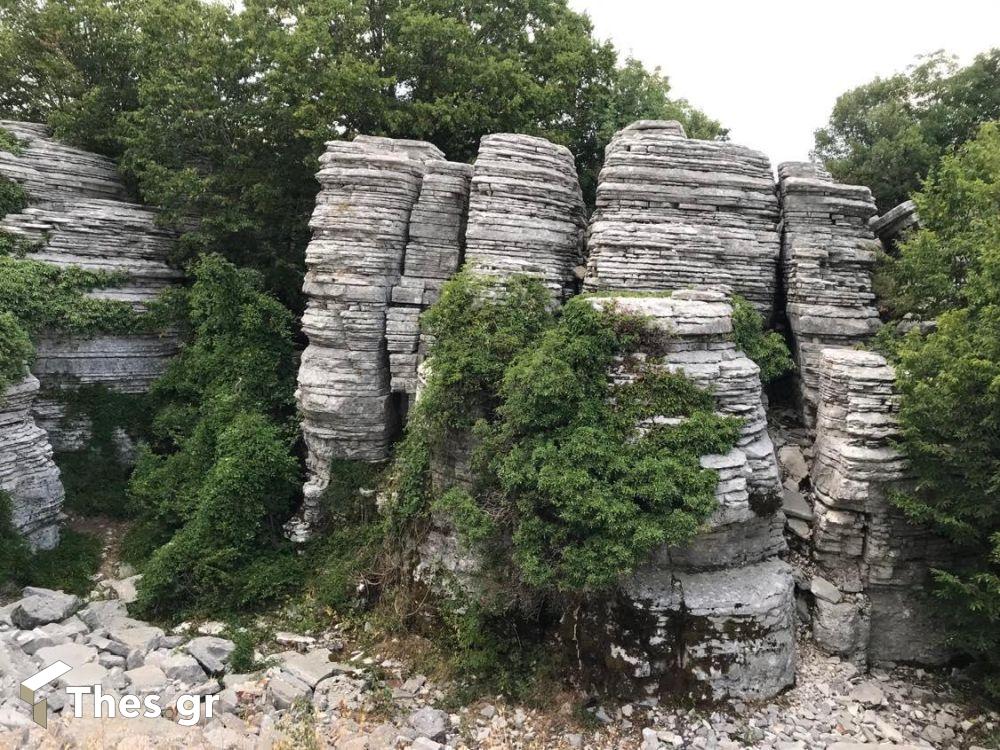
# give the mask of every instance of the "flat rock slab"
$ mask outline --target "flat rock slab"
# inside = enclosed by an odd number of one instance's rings
[[[320,649],[303,654],[295,652],[284,652],[278,655],[282,670],[305,683],[312,689],[321,681],[334,674],[343,673],[350,673],[355,670],[351,667],[331,660],[332,652],[328,649]]]
[[[74,643],[68,643],[60,645],[42,648],[37,651],[34,656],[35,660],[44,666],[48,666],[56,661],[62,661],[73,669],[77,669],[90,662],[95,662],[99,656],[96,648]]]
[[[154,626],[140,626],[138,627],[128,627],[114,630],[109,633],[110,640],[126,645],[129,650],[138,650],[144,653],[157,649],[165,634],[163,630]]]
[[[187,644],[187,652],[194,657],[209,674],[215,674],[224,672],[232,653],[235,649],[235,645],[232,641],[214,636],[203,636],[194,639]]]
[[[10,614],[12,623],[20,629],[28,630],[68,618],[80,608],[81,601],[78,597],[58,591],[30,587],[25,589],[26,596],[15,605]]]
[[[169,682],[169,680],[164,672],[158,667],[150,665],[145,665],[125,672],[125,679],[134,691],[143,692],[155,692],[165,687]]]
[[[172,654],[163,659],[159,666],[169,678],[182,681],[189,684],[201,683],[206,679],[207,675],[197,660],[192,656],[184,654]]]

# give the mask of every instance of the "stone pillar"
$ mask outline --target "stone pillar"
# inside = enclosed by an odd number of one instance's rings
[[[585,222],[585,209],[572,155],[569,150],[538,137],[508,134],[492,134],[482,138],[472,177],[466,243],[466,260],[469,268],[478,273],[506,277],[523,273],[541,278],[559,300],[574,294],[578,284],[577,269],[582,265]]]
[[[774,303],[779,246],[777,198],[769,160],[763,154],[732,143],[688,139],[679,123],[671,121],[639,121],[618,132],[606,149],[605,162],[599,177],[595,212],[589,227],[586,290],[666,291],[696,287],[716,287],[746,297],[769,321]]]
[[[88,270],[126,273],[125,282],[113,288],[94,292],[97,297],[127,301],[138,311],[181,278],[182,273],[166,264],[175,236],[156,224],[156,211],[127,202],[125,191],[111,160],[54,141],[45,126],[0,120],[0,126],[24,142],[23,154],[0,151],[0,175],[21,184],[29,195],[29,207],[20,213],[0,217],[0,231],[38,245],[30,258],[62,267],[74,266]],[[35,339],[37,355],[33,370],[44,390],[33,406],[36,417],[57,450],[79,450],[89,437],[89,423],[86,419],[68,425],[62,400],[50,392],[90,384],[99,384],[121,393],[143,393],[165,371],[168,361],[177,349],[176,335],[162,332],[147,334],[101,334],[87,337],[44,334]]]
[[[25,538],[32,549],[52,549],[59,541],[59,524],[64,493],[58,469],[52,459],[52,447],[44,430],[37,426],[31,414],[32,403],[39,389],[39,381],[31,374],[0,393],[0,490],[11,496],[13,525]]]
[[[679,291],[667,298],[597,297],[592,302],[599,308],[613,303],[621,311],[643,315],[652,326],[665,332],[660,367],[683,373],[705,388],[713,385],[719,412],[744,418],[741,438],[728,454],[702,457],[702,465],[719,472],[718,507],[702,534],[683,548],[663,547],[605,603],[586,606],[566,616],[564,633],[575,645],[583,669],[593,683],[602,684],[620,694],[639,696],[682,694],[700,700],[769,698],[793,683],[795,655],[793,582],[790,567],[777,557],[785,550],[777,464],[764,419],[759,369],[732,342],[731,308],[723,293]],[[627,381],[630,374],[617,366],[611,377]]]
[[[892,444],[899,436],[894,371],[879,354],[849,349],[824,349],[821,358],[814,460],[810,476],[815,496],[813,550],[818,575],[812,579],[814,638],[823,649],[863,663],[884,661],[938,664],[949,658],[942,629],[934,623],[926,592],[930,567],[947,561],[948,543],[909,520],[889,502],[892,490],[907,488],[908,470],[906,460]]]
[[[878,246],[867,224],[876,211],[869,188],[838,184],[820,166],[809,163],[786,163],[778,166],[782,215],[782,258],[787,317],[793,340],[793,352],[798,369],[798,385],[803,417],[808,426],[813,426],[818,399],[819,365],[822,350],[829,347],[852,347],[873,335],[880,325],[870,278]]]

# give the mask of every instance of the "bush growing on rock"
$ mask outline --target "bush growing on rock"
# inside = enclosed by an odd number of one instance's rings
[[[983,126],[977,138],[943,160],[916,199],[925,227],[901,246],[899,258],[890,260],[886,273],[892,284],[891,304],[898,315],[936,316],[936,327],[924,336],[918,326],[888,347],[895,361],[901,398],[900,414],[904,447],[918,479],[916,491],[895,498],[905,511],[916,520],[933,524],[959,546],[961,564],[954,569],[937,571],[938,592],[947,603],[944,611],[951,619],[958,644],[976,656],[991,674],[988,685],[1000,697],[1000,524],[1000,125],[992,123]]]

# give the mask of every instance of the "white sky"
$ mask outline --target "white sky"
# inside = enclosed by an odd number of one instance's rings
[[[1000,44],[1000,3],[996,0],[786,0],[684,0],[569,0],[570,6],[591,16],[597,37],[611,40],[623,55],[631,54],[649,67],[659,65],[671,81],[673,96],[683,97],[730,128],[731,140],[766,152],[774,162],[806,159],[813,144],[813,130],[824,125],[839,94],[861,83],[905,69],[917,56],[943,48],[967,63],[975,54]]]

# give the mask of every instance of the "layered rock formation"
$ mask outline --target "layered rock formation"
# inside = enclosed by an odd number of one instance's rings
[[[919,228],[920,224],[916,204],[911,200],[907,200],[891,209],[884,214],[871,219],[869,225],[871,230],[881,242],[886,251],[894,251],[897,243],[908,231]]]
[[[718,472],[717,507],[704,532],[684,548],[661,548],[603,608],[592,609],[570,624],[584,668],[595,682],[609,683],[618,693],[633,694],[683,693],[697,699],[758,698],[773,695],[794,682],[794,588],[790,567],[776,556],[785,550],[778,496],[780,489],[776,460],[766,425],[758,368],[732,342],[731,307],[722,293],[680,291],[667,298],[597,297],[592,302],[600,308],[613,302],[620,311],[643,315],[651,326],[668,334],[655,366],[681,372],[703,387],[712,387],[719,412],[743,418],[742,434],[736,446],[726,455],[704,456],[701,464]],[[634,375],[618,366],[611,377],[625,382]]]
[[[942,629],[934,622],[926,596],[929,568],[947,562],[948,544],[925,529],[908,521],[889,501],[891,491],[906,487],[907,463],[892,444],[899,434],[897,421],[898,397],[894,392],[894,371],[879,354],[848,349],[827,349],[822,352],[814,460],[810,476],[816,501],[812,552],[821,578],[813,578],[813,632],[818,643],[827,650],[862,662],[899,661],[929,664],[941,663],[949,656]]]
[[[871,272],[878,246],[867,224],[876,211],[869,188],[838,184],[816,164],[795,162],[778,166],[782,214],[782,261],[788,323],[792,334],[793,352],[798,369],[799,391],[804,420],[812,425],[818,400],[819,366],[822,350],[829,347],[852,347],[873,335],[880,325],[871,282]]]
[[[482,138],[473,173],[466,236],[466,259],[470,268],[479,273],[504,277],[519,274],[538,276],[560,299],[571,295],[579,284],[575,270],[583,263],[583,245],[586,220],[583,200],[573,157],[569,150],[538,137],[495,133]]]
[[[408,239],[402,266],[402,276],[392,291],[386,326],[386,338],[389,355],[392,391],[415,395],[417,387],[417,370],[425,351],[420,329],[419,315],[436,301],[444,282],[456,273],[462,261],[466,218],[472,165],[442,161],[431,161],[422,179],[419,196],[410,216]]]
[[[1,217],[0,230],[34,245],[30,258],[60,266],[72,266],[124,275],[120,283],[92,294],[107,299],[125,300],[140,311],[162,291],[180,280],[181,273],[166,264],[174,236],[156,224],[156,212],[124,201],[125,191],[111,160],[61,144],[50,137],[45,126],[4,121],[0,125],[24,142],[23,154],[0,153],[0,176],[16,181],[27,190],[30,206],[22,212]],[[142,393],[164,371],[168,359],[176,350],[176,336],[160,333],[119,335],[111,334],[87,337],[43,335],[36,339],[37,358],[34,368],[45,392],[88,384],[100,384],[123,393]],[[58,450],[80,449],[89,431],[86,421],[68,425],[60,398],[47,396],[37,400],[34,413]]]
[[[779,245],[778,206],[770,164],[765,155],[733,143],[687,139],[679,122],[639,121],[618,132],[606,149],[588,240],[589,255],[585,288],[589,290],[661,291],[697,287],[725,288],[748,299],[769,320],[774,302]]]
[[[39,389],[39,381],[29,374],[25,379],[0,393],[0,491],[7,493],[12,501],[12,521],[15,529],[21,533],[33,549],[50,549],[57,544],[59,537],[59,523],[64,493],[58,469],[52,459],[53,451],[45,432],[37,426],[31,412],[31,407]]]

